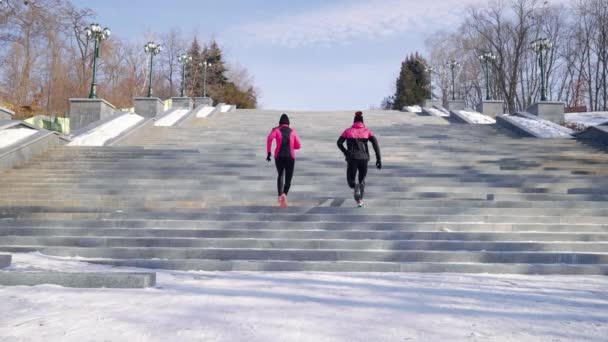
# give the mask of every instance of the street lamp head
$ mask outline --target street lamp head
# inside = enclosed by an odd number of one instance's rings
[[[535,40],[531,43],[531,45],[532,49],[537,52],[538,52],[551,49],[553,46],[553,44],[549,39],[545,38],[540,38]]]
[[[460,63],[458,61],[451,59],[453,60],[450,60],[447,64],[447,66],[451,68],[452,69],[454,69],[460,66]]]
[[[144,47],[144,49],[145,53],[155,55],[159,54],[162,50],[162,46],[153,42],[148,42]]]
[[[178,57],[178,61],[183,64],[187,64],[192,62],[192,56],[189,55],[185,53]]]
[[[485,62],[495,61],[497,58],[493,53],[489,52],[484,52],[486,53],[482,53],[479,57],[480,61]]]
[[[110,29],[106,27],[106,28],[101,29],[103,28],[99,25],[100,24],[94,23],[86,27],[84,30],[85,35],[87,39],[94,39],[99,41],[106,40],[110,37],[111,33]]]

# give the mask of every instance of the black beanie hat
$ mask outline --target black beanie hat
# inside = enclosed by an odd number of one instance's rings
[[[282,114],[280,118],[279,125],[290,125],[290,121],[288,116],[286,115],[288,114]]]
[[[355,114],[354,122],[356,123],[357,122],[364,122],[363,115],[364,114],[360,111],[357,111]]]

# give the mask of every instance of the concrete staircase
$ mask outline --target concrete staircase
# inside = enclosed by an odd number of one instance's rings
[[[1,174],[0,195],[0,252],[40,252],[51,255],[83,257],[92,262],[112,265],[187,270],[212,270],[434,272],[465,272],[566,274],[608,274],[608,155],[572,140],[515,139],[489,126],[449,125],[441,118],[398,112],[367,113],[368,126],[378,135],[383,152],[384,171],[371,170],[365,195],[367,208],[356,209],[345,179],[345,163],[335,143],[342,130],[352,123],[352,112],[291,114],[292,124],[303,140],[303,150],[298,156],[289,209],[276,208],[276,170],[265,161],[265,136],[277,124],[280,112],[241,110],[195,121],[185,128],[151,128],[126,140],[123,146],[96,148],[60,147],[24,166]]]

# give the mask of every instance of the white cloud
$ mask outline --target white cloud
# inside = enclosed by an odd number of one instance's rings
[[[478,2],[481,0],[370,0],[363,2],[354,2],[349,5],[332,5],[306,12],[295,14],[288,14],[277,17],[268,22],[258,23],[241,27],[240,32],[245,32],[249,42],[262,43],[295,48],[310,46],[329,46],[337,43],[344,44],[363,39],[375,39],[392,36],[407,32],[431,32],[436,30],[437,26],[445,27],[446,25],[458,23],[461,15],[469,4]]]

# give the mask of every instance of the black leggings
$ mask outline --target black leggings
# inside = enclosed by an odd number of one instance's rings
[[[355,188],[356,184],[356,177],[358,172],[358,178],[359,184],[364,185],[368,170],[368,160],[358,160],[354,159],[348,162],[347,171],[347,181],[350,188]]]
[[[294,171],[295,164],[295,160],[291,158],[277,158],[275,161],[278,174],[277,184],[278,192],[279,197],[283,194],[287,195],[290,189]]]

